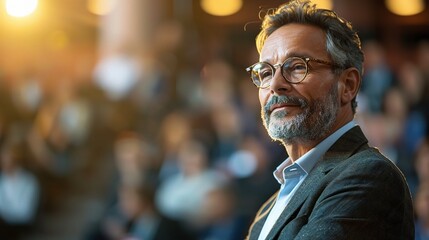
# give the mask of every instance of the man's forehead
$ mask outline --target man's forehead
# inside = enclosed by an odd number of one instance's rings
[[[303,24],[289,24],[284,26],[283,26],[273,32],[266,40],[261,50],[260,57],[260,61],[276,61],[287,58],[292,56],[305,57],[316,55],[321,57],[321,54],[326,54],[326,37],[323,30],[315,26]]]

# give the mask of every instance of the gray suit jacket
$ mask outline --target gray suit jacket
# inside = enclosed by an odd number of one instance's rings
[[[407,184],[399,169],[376,149],[368,146],[367,140],[359,127],[354,127],[341,137],[327,152],[311,171],[280,216],[266,239],[331,239],[335,240],[344,239],[377,239],[401,239],[410,240],[414,239],[414,223],[412,202]],[[248,239],[253,240],[257,239],[265,221],[269,211],[275,200],[274,196],[262,206],[249,231]]]

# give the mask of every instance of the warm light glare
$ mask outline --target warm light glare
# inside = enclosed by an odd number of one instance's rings
[[[116,2],[116,0],[88,0],[87,3],[87,7],[90,12],[97,15],[105,15],[111,12]]]
[[[15,17],[24,17],[29,15],[33,13],[36,9],[38,4],[38,0],[6,0],[5,5],[6,3],[6,10],[9,15]]]
[[[332,0],[311,0],[312,3],[316,4],[317,7],[323,9],[327,9],[331,10],[333,9],[333,5]]]
[[[219,16],[226,16],[231,15],[237,12],[241,9],[243,3],[242,0],[201,0],[201,6],[203,10],[212,15]]]
[[[425,7],[425,5],[424,0],[386,0],[386,5],[389,10],[393,13],[398,15],[405,16],[414,15],[419,13],[423,11]]]

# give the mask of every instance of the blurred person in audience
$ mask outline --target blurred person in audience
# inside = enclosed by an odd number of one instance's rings
[[[170,87],[169,83],[168,67],[161,64],[155,53],[150,51],[146,54],[141,54],[140,60],[142,67],[142,76],[133,88],[127,97],[134,106],[135,104],[136,112],[133,116],[137,122],[136,128],[139,132],[152,134],[156,134],[160,119],[169,109],[169,96]],[[153,103],[156,103],[157,108],[153,108]]]
[[[399,169],[376,149],[368,145],[368,141],[360,128],[353,120],[357,106],[356,99],[361,83],[364,56],[361,50],[359,37],[350,24],[330,10],[318,9],[311,2],[295,0],[283,5],[265,15],[262,24],[262,29],[256,40],[261,62],[255,64],[247,68],[253,82],[259,89],[262,119],[269,135],[283,144],[289,156],[273,173],[281,186],[279,192],[274,194],[260,209],[249,231],[248,239],[414,239],[414,222],[412,202],[409,190],[403,175]]]
[[[158,153],[156,147],[137,133],[132,131],[125,131],[120,133],[114,145],[114,157],[118,174],[119,182],[138,181],[148,176],[145,176],[149,174],[153,176],[158,174],[159,164],[157,157]]]
[[[178,152],[178,156],[179,172],[175,174],[171,174],[161,181],[160,185],[157,191],[156,201],[160,211],[168,217],[189,224],[191,228],[200,217],[204,200],[210,190],[216,187],[223,181],[221,175],[209,168],[208,163],[209,162],[207,149],[205,145],[196,139],[190,139],[181,143]]]
[[[265,131],[259,122],[260,118],[260,114],[259,103],[258,99],[254,98],[257,93],[257,89],[254,88],[254,86],[250,85],[246,81],[240,80],[238,84],[239,84],[238,89],[238,97],[239,95],[238,104],[238,108],[240,112],[242,122],[241,123],[244,134],[259,135],[266,136]],[[261,128],[264,131],[260,131]],[[246,75],[246,79],[248,78]]]
[[[233,83],[234,75],[234,71],[229,63],[222,59],[216,59],[209,62],[204,65],[201,71],[202,91],[202,97],[201,101],[209,110],[226,105],[230,104],[234,102],[234,87]]]
[[[61,95],[61,101],[62,103],[58,113],[58,117],[57,121],[59,126],[62,130],[68,137],[71,145],[77,148],[83,147],[88,137],[90,125],[91,125],[93,116],[91,110],[91,104],[77,87],[69,87],[66,83],[59,91]]]
[[[391,87],[386,93],[382,100],[383,110],[383,114],[379,114],[381,120],[378,125],[373,128],[374,132],[368,131],[368,135],[375,136],[377,131],[375,128],[381,128],[385,130],[377,138],[383,138],[383,142],[371,143],[376,146],[395,163],[400,165],[400,162],[409,162],[409,158],[405,159],[401,159],[401,153],[401,146],[405,134],[404,130],[408,120],[408,107],[405,95],[402,89],[395,87]],[[370,119],[368,124],[371,124]]]
[[[192,240],[194,237],[191,232],[186,229],[180,222],[173,220],[162,215],[158,210],[154,203],[155,189],[156,183],[149,181],[149,176],[143,180],[130,179],[122,182],[117,191],[119,201],[117,207],[117,212],[109,215],[103,220],[101,228],[97,235],[92,235],[89,239],[106,240],[132,239],[145,240],[167,240],[171,239],[186,240]]]
[[[393,73],[387,64],[383,47],[375,40],[371,40],[364,43],[362,47],[365,54],[365,72],[362,79],[362,85],[360,94],[364,97],[367,104],[367,106],[360,106],[360,110],[368,111],[371,113],[378,113],[382,111],[382,100],[386,92],[394,83],[394,75]]]
[[[41,86],[40,81],[35,73],[25,73],[21,78],[14,82],[14,86],[11,91],[12,95],[13,104],[21,117],[25,121],[31,121],[36,114],[43,100],[43,91]]]
[[[181,144],[191,138],[192,132],[191,120],[187,113],[181,110],[177,110],[168,114],[161,120],[161,124],[159,132],[159,139],[160,151],[163,156],[161,156],[162,160],[161,167],[159,175],[161,180],[171,176],[179,172],[178,155],[179,149]]]
[[[204,201],[201,214],[201,219],[199,222],[200,226],[199,235],[199,239],[204,240],[230,240],[243,239],[245,236],[245,232],[247,223],[237,210],[238,206],[235,192],[232,184],[226,184],[215,188],[208,192]]]
[[[414,201],[416,218],[415,229],[415,240],[429,240],[429,181],[425,180],[425,181],[421,182],[418,188]]]
[[[399,87],[403,92],[405,96],[406,108],[407,112],[406,115],[406,120],[403,132],[404,132],[402,146],[408,155],[412,155],[416,150],[418,142],[425,136],[426,130],[428,128],[424,113],[428,108],[428,106],[424,99],[425,89],[425,82],[421,71],[413,63],[405,62],[401,67],[399,72],[398,79]]]
[[[119,189],[123,186],[129,185],[133,186],[139,183],[145,183],[148,181],[155,186],[158,183],[152,180],[158,178],[159,163],[157,159],[157,149],[147,140],[141,135],[134,131],[124,131],[119,133],[114,142],[113,147],[114,172],[112,180],[109,184],[109,189],[105,207],[96,224],[88,232],[89,239],[100,239],[105,234],[105,230],[103,226],[110,222],[125,225],[127,220],[121,210]],[[114,229],[115,224],[113,224],[112,229]]]
[[[1,169],[0,176],[0,237],[3,239],[16,239],[33,225],[36,215],[38,211],[40,195],[40,188],[38,180],[35,175],[24,167],[22,158],[25,151],[21,144],[7,144],[2,147],[0,158]]]
[[[425,89],[425,81],[423,77],[423,73],[421,71],[414,63],[409,62],[405,62],[400,66],[399,70],[397,80],[398,78],[398,85],[404,92],[406,99],[407,105],[410,110],[421,110],[419,109],[428,106],[422,106],[422,102]]]
[[[74,168],[73,154],[76,149],[69,131],[65,122],[63,109],[70,93],[65,87],[57,92],[53,93],[41,104],[40,108],[35,117],[31,128],[28,135],[29,146],[38,164],[46,173],[59,178],[66,179],[70,175]],[[78,116],[73,116],[74,117],[65,121],[73,122]]]
[[[424,138],[420,143],[415,154],[415,160],[414,165],[417,175],[419,182],[429,182],[429,138]]]
[[[128,236],[132,238],[148,240],[152,239],[155,240],[179,239],[184,240],[190,240],[194,238],[181,226],[180,222],[165,217],[158,212],[154,202],[155,190],[153,184],[140,185],[134,186],[130,184],[125,184],[120,190],[120,203],[123,213],[132,221],[129,227]]]
[[[215,137],[213,145],[211,146],[212,152],[213,161],[216,167],[223,168],[225,167],[227,160],[237,149],[239,144],[242,139],[243,132],[242,134],[241,116],[236,106],[232,104],[226,104],[228,105],[219,106],[215,108],[210,111],[210,123],[213,128]]]

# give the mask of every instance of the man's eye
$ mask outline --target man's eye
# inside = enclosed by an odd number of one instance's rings
[[[267,80],[271,78],[272,76],[272,71],[269,69],[263,69],[259,71],[259,75],[261,80]]]
[[[306,68],[305,64],[299,63],[295,63],[297,64],[292,64],[288,66],[289,71],[296,71],[300,72],[301,71],[305,71],[306,69]]]

